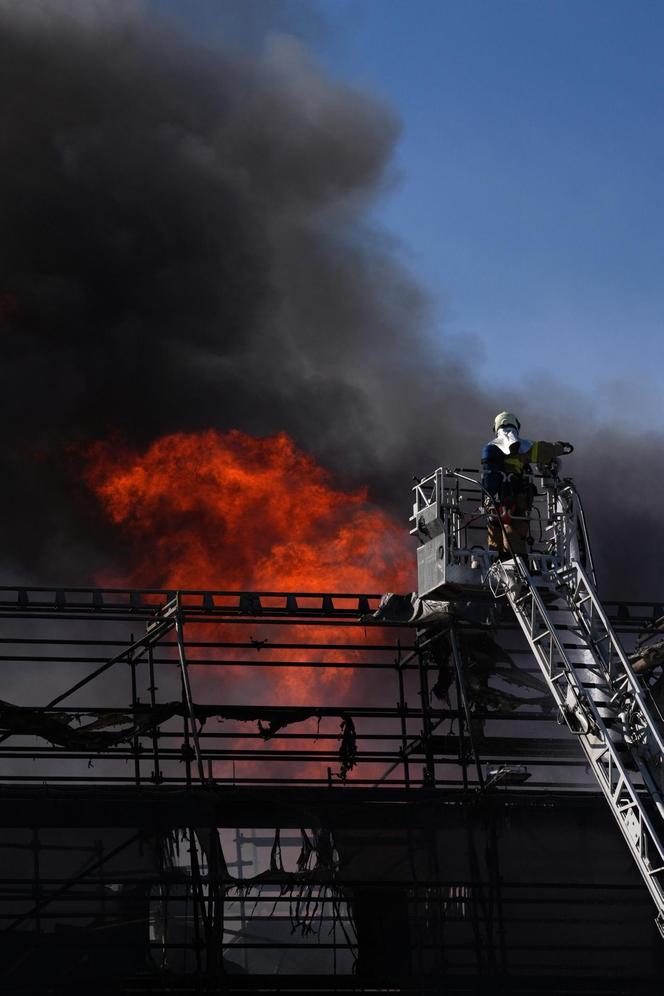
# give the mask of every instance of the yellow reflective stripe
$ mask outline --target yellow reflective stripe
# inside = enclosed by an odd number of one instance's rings
[[[506,457],[504,463],[510,469],[517,472],[521,472],[530,459],[530,451],[526,453],[516,454]]]

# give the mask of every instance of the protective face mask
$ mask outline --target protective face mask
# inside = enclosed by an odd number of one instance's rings
[[[519,437],[517,431],[513,428],[509,427],[508,429],[499,429],[497,436],[497,444],[502,451],[507,454],[513,451],[515,447],[518,447],[519,441]]]

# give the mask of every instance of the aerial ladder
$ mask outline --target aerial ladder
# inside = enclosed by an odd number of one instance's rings
[[[664,937],[664,722],[644,680],[635,673],[598,597],[593,563],[581,501],[572,479],[559,477],[557,463],[535,470],[530,479],[536,492],[530,517],[532,545],[528,554],[501,560],[497,553],[471,540],[486,528],[483,488],[472,471],[440,468],[415,484],[411,533],[418,537],[418,593],[422,598],[467,601],[481,598],[507,601],[525,637],[564,722],[577,739],[657,908],[656,925]]]

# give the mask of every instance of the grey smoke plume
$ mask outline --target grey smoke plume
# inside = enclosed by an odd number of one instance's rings
[[[472,373],[473,342],[466,353],[434,338],[427,298],[403,267],[391,242],[369,224],[367,208],[383,188],[400,125],[389,109],[367,95],[324,76],[294,39],[277,38],[264,58],[206,49],[179,36],[132,3],[0,1],[0,85],[5,96],[0,113],[0,283],[1,385],[6,432],[4,484],[0,496],[5,564],[34,578],[82,581],[105,562],[116,543],[78,479],[72,445],[116,433],[139,445],[170,431],[238,427],[257,435],[284,429],[349,485],[368,483],[375,500],[407,518],[410,475],[446,463],[475,463],[495,410],[519,405],[528,434],[571,438],[584,450],[575,409],[544,408],[537,390],[509,396],[480,389]],[[625,501],[607,468],[625,460],[635,472],[643,452],[631,439],[607,445],[585,433],[592,457],[583,459],[604,580],[609,582],[620,563],[629,563],[631,584],[608,585],[627,597],[653,593],[654,575],[640,573],[644,543],[632,557],[616,523],[639,519],[652,539],[663,535],[656,501],[638,513],[635,494]]]

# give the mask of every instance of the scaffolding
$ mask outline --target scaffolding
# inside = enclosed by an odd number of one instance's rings
[[[379,595],[129,589],[0,588],[0,660],[8,700],[0,704],[0,916],[3,924],[3,991],[72,991],[104,976],[112,992],[266,989],[282,992],[311,989],[368,991],[382,978],[403,992],[434,992],[443,978],[452,993],[478,972],[488,986],[504,977],[546,977],[545,963],[559,964],[560,933],[603,897],[603,928],[593,942],[603,961],[574,950],[564,974],[568,984],[579,974],[588,993],[608,963],[623,981],[634,963],[634,992],[660,956],[647,929],[647,901],[625,868],[592,882],[570,869],[567,879],[544,864],[523,881],[513,863],[514,834],[501,830],[507,812],[512,821],[596,817],[597,791],[584,757],[566,735],[537,686],[537,669],[512,615],[484,622],[455,619],[448,626],[423,629],[374,618]],[[614,626],[628,646],[663,613],[655,603],[605,603]],[[534,917],[544,932],[537,969],[524,924]],[[617,932],[619,918],[607,911],[632,909],[633,930]],[[456,869],[444,856],[455,847]]]

